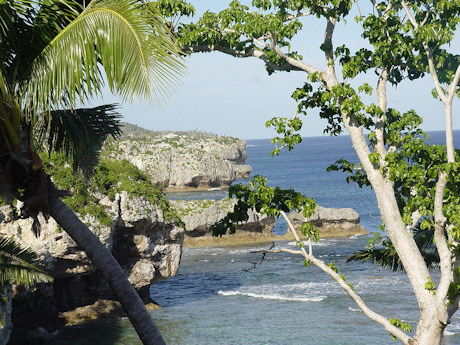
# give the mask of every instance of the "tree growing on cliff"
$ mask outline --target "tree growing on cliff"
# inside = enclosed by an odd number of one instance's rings
[[[152,100],[164,100],[183,68],[176,46],[162,20],[147,3],[139,1],[122,0],[110,1],[93,1],[85,9],[76,1],[57,0],[17,1],[0,1],[0,194],[7,199],[15,198],[24,202],[31,216],[40,211],[54,218],[85,252],[103,275],[117,296],[144,344],[164,344],[163,340],[145,307],[121,268],[108,250],[59,198],[61,194],[53,185],[45,172],[35,147],[39,131],[43,132],[48,150],[62,151],[73,156],[76,167],[89,166],[106,138],[118,134],[119,129],[117,120],[113,115],[113,106],[105,106],[91,109],[79,109],[75,106],[100,93],[104,82],[101,74],[104,70],[108,87],[126,101],[132,101],[136,97]]]
[[[369,309],[349,285],[336,279],[368,317],[377,322],[404,344],[432,345],[441,343],[443,332],[460,303],[460,269],[459,265],[460,215],[460,160],[454,149],[452,125],[452,106],[454,97],[459,94],[460,56],[449,52],[449,45],[459,27],[460,1],[397,1],[309,0],[287,1],[253,0],[251,8],[233,0],[228,8],[218,13],[207,12],[195,23],[177,25],[174,30],[185,53],[217,51],[240,58],[254,57],[261,60],[269,74],[277,72],[305,72],[307,81],[293,92],[292,97],[298,104],[297,112],[291,117],[278,117],[266,122],[280,135],[274,139],[277,154],[283,148],[291,149],[302,140],[298,132],[302,125],[301,115],[306,115],[313,109],[319,109],[319,116],[327,121],[325,132],[335,135],[347,131],[361,163],[357,164],[342,160],[330,168],[349,173],[348,179],[362,185],[371,185],[378,201],[384,228],[399,257],[411,284],[420,309],[420,316],[414,334],[406,334],[409,326],[394,318],[388,318]],[[426,134],[419,129],[422,120],[409,106],[415,100],[407,99],[407,109],[399,110],[392,108],[387,99],[387,87],[397,87],[401,82],[414,80],[429,75],[434,85],[433,95],[441,101],[440,114],[445,119],[446,146],[427,145]],[[298,206],[289,199],[273,201],[276,192],[255,180],[254,190],[235,190],[236,197],[241,197],[240,209],[257,206],[261,211],[280,213]],[[420,222],[421,229],[434,228],[434,240],[439,258],[440,277],[437,281],[429,271],[413,234],[413,227]],[[362,29],[356,40],[364,40],[363,47],[354,52],[345,45],[333,46],[337,23],[355,19]],[[318,47],[307,38],[302,39],[307,50],[302,54],[294,46],[294,40],[304,26],[304,22],[313,25],[324,24],[324,39]],[[309,58],[309,51],[319,50],[324,58],[324,67],[316,66]],[[306,262],[321,265],[311,253],[302,248],[297,253],[305,256]],[[375,86],[360,82],[362,75],[368,80],[375,75]],[[336,278],[337,268],[323,269]],[[350,18],[353,5],[357,8],[357,18]],[[307,225],[306,235],[315,235],[315,231]],[[161,3],[178,3],[172,0]]]

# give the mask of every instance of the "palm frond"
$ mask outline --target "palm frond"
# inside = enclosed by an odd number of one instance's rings
[[[31,69],[32,63],[57,34],[81,13],[81,8],[77,2],[64,0],[11,0],[0,2],[0,40],[2,47],[0,53],[8,82],[16,88],[29,78]]]
[[[121,116],[116,111],[118,105],[112,104],[89,108],[81,108],[73,110],[57,110],[42,114],[34,129],[37,139],[37,146],[45,148],[50,152],[62,152],[73,160],[74,170],[80,169],[83,173],[88,174],[97,163],[101,148],[105,140],[110,136],[117,139],[121,134],[121,125],[120,120]]]
[[[31,249],[23,248],[13,240],[9,238],[0,238],[0,285],[11,283],[21,285],[32,285],[39,282],[50,282],[54,279],[47,275],[33,264],[37,259],[36,254]]]
[[[381,266],[381,267],[390,269],[393,271],[400,271],[404,272],[404,268],[397,252],[389,239],[385,238],[382,243],[383,248],[377,248],[373,247],[357,251],[348,256],[346,262],[367,262]],[[413,232],[415,241],[421,253],[428,268],[432,269],[438,267],[440,260],[434,241],[434,229],[422,230],[419,223],[415,227]]]
[[[63,107],[67,100],[72,108],[79,102],[100,93],[103,81],[98,66],[102,65],[105,71],[108,84],[112,92],[120,95],[124,101],[132,101],[137,98],[162,100],[168,96],[184,68],[178,49],[160,16],[148,10],[136,1],[108,0],[106,1],[94,1],[74,20],[57,35],[45,48],[32,65],[30,80],[24,91],[26,105],[32,113],[38,110],[47,111],[55,107]]]

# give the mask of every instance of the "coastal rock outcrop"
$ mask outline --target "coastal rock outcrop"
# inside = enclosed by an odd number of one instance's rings
[[[40,264],[47,273],[54,277],[54,282],[49,284],[38,284],[31,288],[15,286],[13,298],[13,337],[18,336],[31,339],[41,332],[45,337],[47,331],[53,331],[60,323],[58,314],[82,306],[92,304],[101,299],[116,299],[99,272],[92,264],[85,254],[76,244],[51,218],[47,219],[39,214],[40,231],[37,237],[34,232],[33,220],[29,218],[21,218],[17,211],[3,205],[0,209],[0,236],[13,237],[23,246],[32,248],[38,255]],[[99,201],[107,207],[113,220],[111,226],[103,226],[94,217],[82,216],[80,217],[112,252],[141,296],[145,303],[151,302],[149,295],[150,285],[176,274],[179,266],[184,234],[184,230],[180,228],[174,223],[164,220],[163,213],[160,209],[141,198],[135,198],[124,192],[120,192],[113,202],[106,198]]]
[[[219,221],[226,216],[228,212],[232,211],[237,199],[225,198],[221,200],[211,200],[207,199],[203,200],[181,201],[171,201],[171,205],[174,209],[185,225],[185,241],[190,243],[192,239],[207,238],[211,238],[210,226]],[[275,224],[275,218],[260,214],[252,210],[248,212],[248,221],[237,226],[236,235],[230,235],[230,239],[232,238],[236,240],[240,235],[263,237],[271,237],[273,227]]]
[[[326,236],[330,237],[337,236],[347,236],[357,234],[364,234],[368,232],[360,225],[359,214],[351,208],[343,208],[337,209],[318,206],[315,214],[307,219],[299,212],[291,212],[288,217],[296,229],[300,228],[301,224],[307,220],[319,230],[321,236]]]
[[[198,189],[204,189],[222,187],[227,187],[237,179],[248,176],[252,169],[248,164],[244,164],[247,157],[245,141],[230,137],[225,137],[199,132],[156,132],[145,130],[133,125],[124,124],[124,133],[121,140],[105,144],[103,155],[118,160],[126,159],[148,175],[154,183],[158,183],[171,190]]]
[[[238,225],[235,235],[228,235],[224,236],[224,241],[212,237],[210,230],[210,226],[225,217],[228,212],[232,211],[236,201],[235,199],[226,198],[218,201],[214,200],[171,201],[171,205],[184,222],[186,231],[184,243],[189,246],[231,244],[236,244],[254,241],[268,241],[291,238],[289,233],[282,237],[271,233],[276,222],[276,218],[263,215],[251,210],[248,214],[249,220],[242,224]],[[335,237],[348,236],[368,233],[360,224],[359,214],[351,208],[345,208],[339,209],[319,207],[316,213],[308,219],[319,231],[321,237]],[[298,231],[305,218],[301,213],[297,212],[291,212],[288,217]]]

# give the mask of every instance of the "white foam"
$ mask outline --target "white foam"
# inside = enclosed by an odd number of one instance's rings
[[[356,238],[366,235],[364,234],[355,234],[357,235],[353,235],[348,238],[352,239]]]
[[[329,246],[333,244],[331,241],[320,241],[316,243],[312,241],[312,245],[315,246]],[[295,241],[291,242],[288,242],[288,245],[293,246],[297,246],[297,242],[293,242]],[[309,241],[302,241],[304,245],[308,246],[309,245]]]
[[[348,310],[354,312],[362,312],[361,309],[357,308],[348,307]]]
[[[451,336],[457,334],[456,332],[453,332],[446,329],[444,332],[444,335],[447,336]]]
[[[250,292],[244,292],[236,290],[234,291],[218,291],[218,294],[224,296],[243,296],[260,299],[278,300],[283,301],[309,302],[319,302],[325,299],[327,296],[305,297],[291,297],[283,296],[276,294],[258,294]]]

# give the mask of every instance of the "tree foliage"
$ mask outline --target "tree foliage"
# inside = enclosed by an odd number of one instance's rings
[[[217,13],[207,12],[195,22],[175,25],[173,30],[186,54],[217,51],[240,58],[254,57],[261,60],[269,74],[280,71],[306,73],[306,82],[293,91],[292,96],[298,105],[295,115],[272,118],[266,125],[274,128],[278,135],[273,141],[275,145],[274,154],[279,154],[282,148],[293,149],[301,140],[299,133],[303,123],[303,116],[316,112],[327,121],[325,132],[335,136],[346,131],[350,136],[360,163],[339,160],[328,169],[346,171],[348,181],[371,186],[375,192],[388,238],[385,243],[388,248],[392,247],[409,278],[420,309],[420,317],[414,335],[407,335],[408,327],[395,318],[381,318],[361,307],[370,318],[380,323],[404,344],[437,344],[441,342],[443,330],[458,307],[460,300],[458,254],[460,215],[460,158],[453,145],[452,118],[452,107],[454,96],[460,96],[460,55],[456,53],[452,41],[460,26],[460,1],[427,1],[409,0],[359,1],[345,0],[299,1],[255,0],[250,2],[231,1],[228,8]],[[386,89],[427,76],[433,80],[432,95],[440,100],[440,112],[446,123],[446,146],[432,145],[427,141],[428,137],[420,128],[423,119],[410,107],[417,99],[407,99],[407,109],[396,109],[389,104]],[[425,231],[433,231],[433,244],[439,256],[440,278],[436,281],[428,270],[418,235]],[[361,47],[354,50],[345,44],[333,45],[338,22],[349,23],[354,19],[362,32],[353,39],[365,41]],[[259,188],[237,187],[240,191],[238,208],[259,207],[270,204],[271,194],[256,193]],[[324,40],[318,45],[313,37],[303,35],[301,41],[306,51],[298,50],[300,32],[308,30],[308,25],[324,25]],[[320,51],[324,58],[324,66],[316,66],[308,53],[312,50]],[[285,212],[285,203],[275,205]],[[422,232],[415,231],[417,225]],[[260,199],[252,201],[251,196]]]
[[[0,238],[0,286],[7,284],[13,284],[29,286],[41,282],[49,282],[53,281],[53,278],[46,274],[36,266],[38,259],[37,255],[31,249],[22,247],[11,238]]]
[[[247,222],[248,218],[248,210],[252,209],[262,214],[278,218],[284,213],[294,210],[301,211],[305,218],[308,218],[314,214],[317,206],[313,200],[291,189],[284,190],[278,187],[273,188],[268,186],[266,178],[257,174],[250,182],[250,184],[238,184],[230,186],[229,191],[229,197],[235,197],[238,201],[233,211],[217,223],[210,227],[214,236],[223,236],[230,228],[230,233],[235,233],[237,223]],[[301,227],[301,232],[306,236],[311,238],[315,241],[319,241],[319,235],[317,230],[310,222],[304,222]]]
[[[74,167],[78,167],[89,173],[96,160],[103,142],[107,137],[119,135],[119,123],[112,105],[87,109],[77,109],[77,105],[82,104],[101,93],[105,82],[113,93],[128,101],[143,99],[162,102],[168,98],[184,68],[177,46],[162,17],[147,2],[131,0],[91,1],[84,9],[79,0],[0,0],[0,195],[9,201],[13,198],[23,201],[32,218],[40,212],[50,215],[63,227],[100,270],[121,302],[144,344],[164,344],[163,340],[137,293],[127,280],[124,272],[110,253],[91,232],[58,198],[63,195],[53,184],[43,169],[43,164],[37,152],[36,144],[45,143],[45,148],[50,151],[58,150],[73,158]]]
[[[106,158],[99,159],[92,172],[91,176],[87,176],[81,172],[75,171],[72,167],[72,161],[66,158],[64,154],[53,154],[48,156],[43,154],[41,155],[45,171],[52,177],[54,184],[57,188],[70,191],[71,195],[64,200],[67,206],[81,215],[89,214],[96,217],[102,225],[112,226],[112,219],[105,207],[101,205],[95,195],[102,195],[106,196],[113,201],[117,193],[125,191],[134,196],[143,198],[163,211],[165,219],[179,223],[180,221],[165,196],[163,187],[152,183],[149,178],[135,166],[125,159],[120,161]]]

